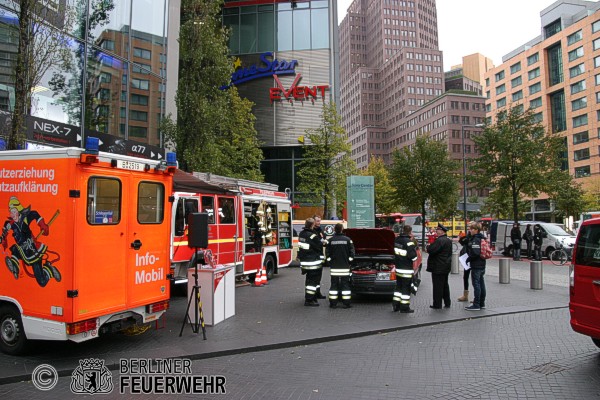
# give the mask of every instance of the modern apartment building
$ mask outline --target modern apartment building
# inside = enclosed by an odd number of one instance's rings
[[[497,112],[512,106],[534,109],[536,118],[544,124],[548,130],[564,136],[568,149],[567,169],[589,191],[600,192],[599,174],[600,170],[600,3],[580,0],[560,0],[541,11],[541,34],[503,57],[503,63],[486,73],[486,109],[488,118],[495,118]]]
[[[39,36],[33,35],[32,39],[36,46],[43,46],[43,42],[57,45],[56,51],[61,57],[47,57],[44,62],[36,61],[32,67],[44,72],[32,90],[32,102],[27,107],[27,138],[29,142],[47,145],[81,146],[86,135],[99,136],[102,142],[101,150],[151,157],[161,153],[165,143],[158,126],[160,119],[168,113],[175,115],[174,102],[175,84],[167,91],[167,77],[176,84],[178,63],[177,38],[179,26],[180,0],[137,0],[92,2],[88,0],[44,0],[43,19],[38,15],[35,25]],[[10,114],[14,108],[14,94],[15,66],[19,21],[13,1],[0,1],[0,105],[0,109]],[[43,55],[44,47],[36,47]]]
[[[253,112],[256,118],[255,125],[265,158],[261,165],[266,181],[279,185],[280,189],[290,188],[293,201],[299,200],[295,173],[303,156],[303,146],[302,139],[305,135],[305,130],[318,128],[321,124],[322,105],[326,102],[335,101],[336,84],[334,44],[336,40],[337,12],[337,0],[284,1],[276,0],[247,0],[242,1],[226,0],[223,9],[223,23],[232,33],[229,42],[230,53],[236,58],[232,81],[241,95],[254,103]]]

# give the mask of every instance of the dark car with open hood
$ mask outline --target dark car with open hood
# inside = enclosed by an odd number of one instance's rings
[[[353,240],[355,248],[356,254],[351,266],[351,286],[353,294],[376,294],[392,296],[395,290],[396,282],[396,275],[394,261],[394,245],[395,235],[393,231],[388,229],[372,228],[350,228],[344,230],[344,234]],[[418,258],[415,264],[418,268],[421,262],[421,255],[418,251]]]

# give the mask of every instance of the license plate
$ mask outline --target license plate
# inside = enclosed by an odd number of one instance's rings
[[[377,275],[376,280],[390,280],[390,272],[378,272]]]

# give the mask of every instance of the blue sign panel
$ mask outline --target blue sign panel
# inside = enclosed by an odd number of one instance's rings
[[[272,61],[268,59],[273,57],[273,52],[264,52],[260,57],[261,65],[253,65],[246,68],[239,68],[231,75],[231,84],[235,85],[252,80],[275,75],[286,75],[295,74],[295,68],[298,64],[298,60],[292,60],[290,61],[274,59]]]

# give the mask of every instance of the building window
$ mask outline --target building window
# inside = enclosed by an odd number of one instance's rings
[[[541,91],[541,82],[539,82],[530,86],[529,87],[529,93],[530,95]]]
[[[522,77],[520,76],[511,80],[511,87],[513,88],[521,85],[522,83]]]
[[[600,20],[598,21],[594,21],[596,22],[592,23],[592,33],[594,33],[598,31],[599,29],[600,31]]]
[[[531,55],[527,57],[527,62],[528,66],[529,66],[539,61],[539,53],[535,52],[537,53]]]
[[[490,82],[489,78],[486,78],[485,81],[485,85],[488,86],[489,86]]]
[[[562,89],[561,91],[554,93],[550,96],[550,102],[552,109],[551,117],[552,119],[552,126],[553,132],[561,132],[566,130],[566,116],[565,97],[564,92]]]
[[[504,96],[504,98],[497,100],[497,108],[500,108],[505,106],[506,104],[506,99]]]
[[[528,74],[529,81],[530,80],[534,79],[540,76],[540,68],[538,67],[534,69],[529,71]]]
[[[568,58],[570,62],[575,60],[583,56],[584,55],[584,51],[582,46],[568,52]]]
[[[582,30],[578,30],[580,31],[575,32],[567,37],[567,44],[570,45],[571,45],[581,40],[582,40]]]
[[[522,90],[520,90],[512,94],[512,101],[514,102],[519,100],[523,98],[523,94]]]
[[[521,70],[521,62],[517,62],[517,63],[510,66],[510,70],[511,74],[513,74]]]
[[[111,40],[103,40],[101,47],[106,50],[113,51],[115,50],[115,42]]]
[[[142,121],[147,122],[148,118],[148,113],[143,111],[131,110],[130,111],[130,120],[138,121]]]
[[[590,141],[589,140],[588,130],[583,132],[580,132],[573,135],[573,143],[574,145],[586,142]]]
[[[590,168],[589,164],[588,166],[576,167],[575,170],[575,177],[578,178],[584,177],[591,176]]]
[[[535,108],[542,106],[542,98],[540,97],[533,99],[530,102],[530,108],[534,109]]]
[[[582,149],[574,151],[574,161],[578,161],[588,159],[590,158],[590,155],[589,148],[585,148],[583,149]]]
[[[544,27],[544,39],[548,38],[561,31],[561,21],[562,20],[558,19],[553,22],[549,24]]]
[[[151,52],[150,50],[138,48],[134,47],[134,49],[133,53],[134,57],[137,57],[145,59],[151,59]]]
[[[585,68],[584,63],[582,63],[569,69],[570,78],[573,78],[584,73],[585,72]]]
[[[548,54],[548,59],[549,81],[550,87],[563,81],[563,73],[562,50],[560,44],[552,47],[547,50]]]
[[[600,68],[600,56],[594,58],[594,67],[598,68],[599,66]]]
[[[129,126],[129,136],[131,137],[146,138],[147,136],[147,129],[146,127],[138,126]]]
[[[600,103],[600,92],[596,92],[596,103]]]
[[[572,111],[575,111],[586,107],[587,105],[587,98],[585,97],[584,97],[571,101],[572,109]]]
[[[585,114],[572,118],[573,126],[573,128],[575,128],[589,124],[588,123],[588,119],[587,114]]]
[[[593,50],[596,50],[600,48],[600,38],[593,40]]]
[[[147,106],[148,104],[148,96],[140,95],[136,94],[132,94],[130,104],[133,105],[138,105]]]
[[[496,88],[496,95],[497,95],[501,94],[505,92],[505,84],[503,84],[497,87]]]
[[[504,79],[505,75],[504,71],[501,71],[495,74],[495,78],[496,82],[500,81],[500,80]]]
[[[571,94],[575,94],[580,92],[586,89],[586,87],[585,80],[582,80],[571,85]]]
[[[600,74],[596,74],[598,75],[595,75],[595,85],[600,85]]]
[[[137,89],[145,90],[149,90],[149,80],[145,80],[132,78],[131,80],[131,84],[132,88]]]

